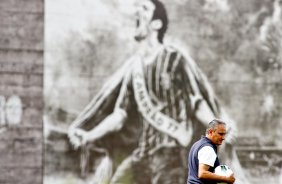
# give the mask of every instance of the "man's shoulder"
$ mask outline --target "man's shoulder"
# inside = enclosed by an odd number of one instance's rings
[[[213,145],[206,139],[203,137],[196,142],[194,144],[195,147],[199,147],[197,148],[200,149],[207,146],[213,149]]]
[[[168,45],[164,45],[164,49],[167,54],[173,55],[177,55],[179,59],[180,58],[183,58],[180,60],[185,60],[186,62],[187,58],[190,58],[189,54],[187,50],[184,49],[186,48],[181,48],[177,46],[169,44]]]
[[[204,145],[199,149],[205,152],[207,151],[208,152],[214,152],[214,150],[212,146],[208,144],[206,144]]]
[[[168,52],[175,53],[173,52],[178,52],[179,54],[180,50],[175,46],[171,45],[164,45],[164,49]]]

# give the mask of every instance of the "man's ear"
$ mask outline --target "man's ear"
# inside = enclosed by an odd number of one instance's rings
[[[154,30],[158,30],[162,28],[163,24],[161,20],[160,19],[156,19],[152,21],[151,24],[151,28]]]
[[[213,129],[209,129],[208,132],[208,134],[212,134],[214,130]]]

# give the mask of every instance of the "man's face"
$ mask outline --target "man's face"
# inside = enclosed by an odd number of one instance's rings
[[[152,20],[152,17],[155,9],[155,5],[149,0],[141,0],[137,5],[137,10],[136,15],[137,19],[137,23],[135,35],[135,39],[138,41],[144,40],[150,33],[150,24]]]
[[[217,126],[214,130],[210,130],[210,137],[212,142],[217,145],[221,145],[225,139],[226,132],[226,128],[225,125],[224,125],[220,124],[222,125],[217,125]]]

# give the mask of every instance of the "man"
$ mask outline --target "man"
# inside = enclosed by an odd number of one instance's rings
[[[211,118],[223,116],[211,88],[205,77],[192,59],[184,56],[176,48],[163,45],[163,39],[167,29],[168,21],[166,11],[162,3],[157,0],[142,0],[138,6],[137,17],[137,23],[135,39],[139,42],[139,48],[124,66],[113,75],[96,96],[77,118],[69,128],[69,137],[75,148],[90,143],[94,143],[99,146],[106,147],[114,165],[114,172],[110,183],[141,183],[176,184],[185,182],[186,175],[185,170],[185,150],[195,134]],[[96,170],[102,170],[104,164],[100,164]],[[229,136],[231,141],[234,136]]]
[[[206,130],[206,136],[202,137],[200,140],[193,144],[192,148],[190,150],[188,158],[188,165],[189,169],[188,178],[187,184],[211,184],[221,182],[234,183],[235,179],[233,174],[226,176],[221,176],[214,173],[215,168],[221,164],[217,155],[217,147],[222,144],[225,138],[226,132],[226,125],[222,120],[215,119],[209,123],[208,127]]]

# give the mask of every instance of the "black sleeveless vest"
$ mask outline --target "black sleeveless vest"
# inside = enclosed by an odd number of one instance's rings
[[[205,146],[209,146],[213,148],[216,154],[217,154],[217,146],[210,141],[207,137],[203,137],[198,141],[194,143],[194,144],[191,148],[188,157],[188,170],[189,168],[188,175],[187,184],[216,184],[216,182],[208,181],[201,179],[198,178],[198,171],[199,163],[198,156],[198,152],[201,148]],[[218,158],[217,156],[213,167],[210,167],[209,170],[210,172],[214,172],[214,170],[220,163]]]

